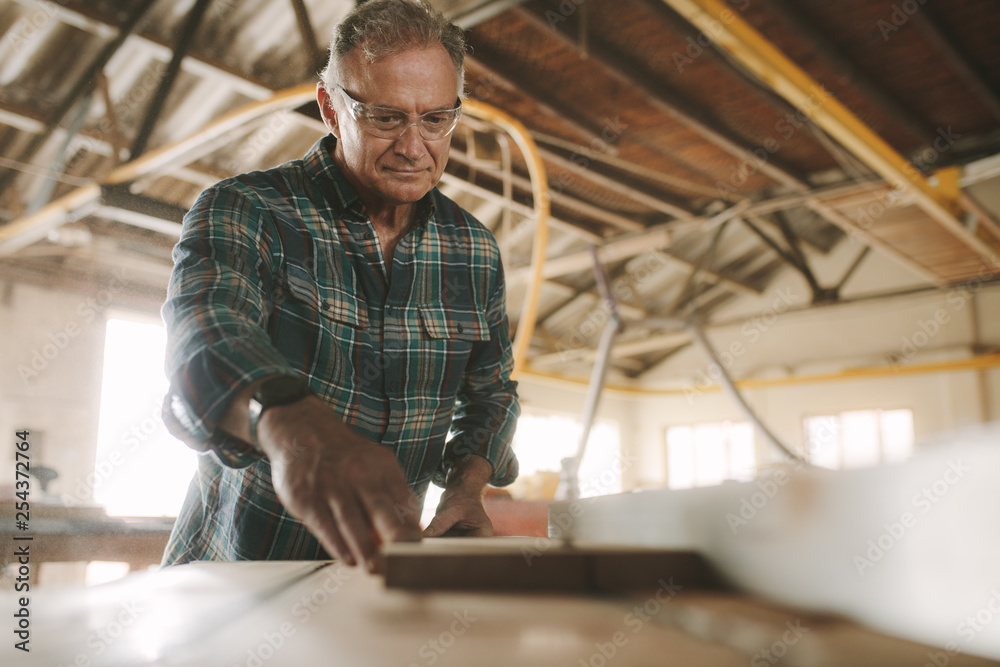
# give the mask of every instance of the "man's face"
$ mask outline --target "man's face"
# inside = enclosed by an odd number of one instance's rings
[[[338,90],[324,91],[321,85],[319,96],[321,109],[327,126],[338,139],[335,158],[346,170],[346,176],[366,203],[395,206],[418,201],[439,181],[446,165],[451,137],[428,141],[420,135],[418,126],[411,126],[397,139],[383,139],[366,132],[350,114]],[[366,62],[359,48],[348,55],[343,64],[340,85],[355,99],[363,103],[396,109],[416,116],[430,111],[452,108],[458,97],[457,74],[452,60],[441,45],[410,49],[371,63]]]

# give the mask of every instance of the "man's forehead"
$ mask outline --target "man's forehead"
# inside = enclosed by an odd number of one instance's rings
[[[401,85],[410,87],[417,83],[422,90],[442,96],[450,105],[458,95],[458,73],[452,60],[442,45],[414,46],[379,57],[373,61],[367,58],[362,44],[347,55],[342,62],[340,70],[341,84],[346,87],[353,86],[357,89],[381,90],[384,85]]]

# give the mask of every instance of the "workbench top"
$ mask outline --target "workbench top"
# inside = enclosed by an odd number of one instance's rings
[[[0,649],[0,665],[49,667],[76,666],[196,665],[210,667],[305,667],[314,665],[387,666],[555,666],[711,665],[721,667],[755,664],[793,664],[875,666],[924,664],[933,649],[869,632],[841,621],[800,616],[733,595],[683,590],[666,578],[659,588],[636,594],[613,596],[540,593],[426,592],[388,589],[380,576],[329,562],[194,563],[136,575],[102,586],[32,594],[30,602],[31,624],[30,653],[15,651],[9,634]],[[958,656],[949,665],[985,665],[986,661]],[[13,609],[12,594],[0,594],[0,609]]]

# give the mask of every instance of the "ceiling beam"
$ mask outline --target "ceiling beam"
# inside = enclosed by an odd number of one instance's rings
[[[550,201],[552,205],[562,207],[593,218],[601,223],[609,225],[625,231],[639,231],[645,229],[645,225],[633,219],[590,203],[564,192],[555,192],[550,189]],[[501,180],[503,175],[500,169],[484,161],[471,159],[462,152],[457,150],[451,152],[449,160]],[[513,185],[530,192],[531,188],[530,180],[516,173],[512,173],[510,178]]]
[[[873,80],[842,51],[821,27],[822,23],[816,20],[801,3],[787,0],[766,0],[765,4],[770,5],[773,12],[789,26],[798,40],[808,46],[810,52],[818,54],[844,83],[856,89],[877,106],[885,116],[903,127],[924,145],[930,144],[937,138],[936,129],[888,93],[884,85]]]
[[[598,247],[598,254],[602,262],[606,264],[628,258],[649,250],[668,247],[670,243],[670,232],[661,226],[657,233],[643,232],[639,234],[622,234],[607,240]],[[546,259],[542,275],[546,279],[569,274],[591,268],[593,264],[593,257],[591,249],[580,251]],[[523,283],[531,278],[531,269],[517,269],[507,273],[509,284]]]
[[[554,28],[542,17],[524,8],[514,10],[545,34],[556,38],[567,48],[578,53],[599,68],[601,72],[610,78],[636,91],[654,108],[735,158],[743,160],[756,149],[763,149],[744,140],[716,119],[712,113],[706,109],[697,107],[661,80],[653,81],[652,76],[640,74],[645,68],[637,63],[629,62],[598,37],[590,35],[586,53],[581,52],[581,48],[567,28],[560,26]],[[759,171],[775,181],[791,187],[802,189],[807,187],[803,179],[770,159],[759,163]]]
[[[191,51],[183,64],[183,69],[191,74],[223,81],[237,92],[254,100],[262,100],[270,97],[275,90],[250,72],[237,71],[197,51]],[[109,32],[117,28],[113,17],[96,8],[94,3],[86,3],[73,0],[63,0],[59,2],[51,2],[46,4],[59,20],[91,32],[99,37],[106,37]],[[138,29],[129,34],[126,41],[130,44],[134,44],[148,51],[164,62],[170,61],[173,46],[159,35],[148,30]],[[14,0],[20,4],[34,7],[39,0]]]
[[[118,28],[116,36],[102,48],[98,55],[93,59],[67,93],[45,120],[45,127],[43,131],[34,135],[31,139],[18,153],[14,159],[21,162],[29,162],[70,110],[87,94],[93,89],[97,74],[101,72],[111,58],[119,49],[151,6],[154,0],[143,0],[136,4]],[[8,171],[0,177],[0,192],[4,192],[18,174],[14,171]]]
[[[685,330],[665,333],[653,333],[631,341],[616,342],[610,354],[613,359],[622,359],[689,344],[691,337]],[[566,349],[539,355],[531,358],[530,365],[541,367],[559,364],[578,362],[593,362],[597,359],[598,349],[587,347],[570,348]]]
[[[310,55],[311,68],[309,73],[310,75],[324,66],[326,60],[323,50],[319,45],[309,16],[308,10],[303,0],[290,0],[296,17],[297,26],[304,45]]]
[[[495,86],[500,86],[510,93],[527,99],[540,111],[590,143],[597,142],[605,143],[601,138],[601,129],[567,105],[563,104],[536,88],[520,73],[508,70],[502,63],[503,59],[495,55],[484,45],[477,45],[474,36],[470,35],[469,40],[474,53],[465,57],[466,70],[482,79],[481,83],[468,92],[475,98],[489,103]],[[522,119],[528,126],[532,125],[532,119]],[[608,148],[612,152],[616,152],[613,146]]]
[[[187,54],[207,9],[212,0],[195,0],[182,25],[173,48],[171,58],[147,107],[141,124],[133,141],[130,152],[130,158],[134,159],[143,154],[171,90],[180,71],[181,65]]]
[[[932,186],[914,167],[840,102],[831,96],[799,66],[791,60],[720,0],[663,0],[697,27],[713,35],[713,39],[757,77],[771,85],[775,91],[796,106],[818,126],[899,191],[905,192],[913,197],[917,206],[980,257],[996,263],[1000,249],[1000,240],[983,225],[968,231],[961,219],[965,214],[957,192]]]
[[[508,207],[515,212],[530,220],[534,219],[536,215],[532,207],[507,198],[501,194],[477,184],[468,181],[452,173],[445,171],[442,175],[441,182],[464,190],[482,198],[500,203]],[[603,237],[578,225],[550,215],[548,221],[552,227],[573,235],[589,243],[596,244],[603,243]]]
[[[916,27],[952,70],[959,76],[990,112],[995,120],[1000,120],[1000,90],[992,81],[992,77],[979,66],[974,59],[970,57],[959,39],[953,35],[932,5],[922,5],[917,12],[908,15]]]
[[[464,30],[468,30],[477,25],[491,19],[504,12],[525,2],[525,0],[486,0],[471,8],[465,8],[454,14],[445,12],[449,19]]]
[[[244,130],[247,125],[276,112],[294,108],[313,98],[316,89],[310,83],[277,93],[269,100],[253,103],[215,121],[196,133],[177,143],[159,148],[141,157],[114,168],[101,181],[77,189],[58,199],[34,214],[26,216],[0,227],[0,256],[8,255],[45,237],[49,231],[72,219],[81,217],[100,205],[101,185],[115,185],[129,183],[153,173],[159,173],[188,164],[210,146],[229,140],[233,134]]]
[[[585,166],[551,149],[539,147],[539,152],[545,161],[550,163],[559,168],[571,171],[578,177],[627,197],[656,211],[675,217],[688,217],[694,213],[678,202],[668,201],[664,196],[652,194],[637,184],[621,177],[613,177],[595,170],[593,166]]]

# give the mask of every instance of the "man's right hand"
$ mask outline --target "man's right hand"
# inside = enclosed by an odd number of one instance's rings
[[[309,529],[325,549],[349,565],[364,563],[369,571],[374,570],[374,558],[381,543],[398,541],[420,541],[421,531],[416,513],[411,511],[413,498],[402,471],[393,453],[356,433],[340,420],[320,398],[311,395],[292,404],[271,407],[261,417],[257,432],[259,444],[270,460],[273,486],[283,506]]]

